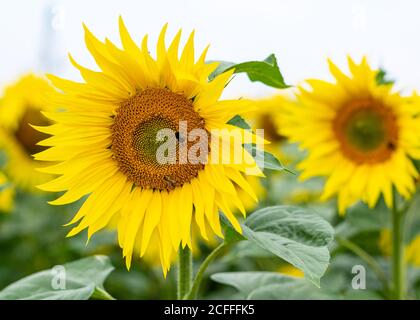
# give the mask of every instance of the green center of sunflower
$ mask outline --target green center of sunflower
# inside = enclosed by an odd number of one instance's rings
[[[187,136],[191,130],[198,129],[205,130],[204,121],[195,110],[192,101],[181,94],[175,93],[167,89],[150,88],[138,93],[124,102],[118,107],[112,128],[112,144],[111,149],[120,169],[136,186],[149,189],[170,190],[179,187],[195,178],[204,167],[203,163],[191,163],[187,161],[180,161],[180,144],[185,142],[187,151],[195,143],[179,136],[178,130],[181,122],[186,124],[186,130]],[[172,145],[176,151],[172,162],[162,163],[158,157],[159,148],[168,141],[169,137],[164,135],[158,140],[158,133],[168,128],[173,133],[176,146]],[[168,149],[164,155],[168,156]]]
[[[172,123],[166,119],[158,117],[156,117],[139,125],[134,132],[133,137],[133,147],[141,158],[152,163],[156,163],[156,157],[159,147],[166,141],[158,141],[156,138],[159,132],[163,129],[169,128],[173,129]]]
[[[18,128],[15,132],[15,136],[17,140],[22,148],[28,155],[32,155],[45,150],[45,147],[37,145],[37,143],[49,137],[48,135],[39,131],[34,129],[30,124],[40,126],[44,126],[49,124],[46,118],[42,115],[38,109],[31,107],[27,107],[24,113],[19,122]]]
[[[384,125],[384,119],[379,114],[372,110],[367,109],[365,110],[361,110],[352,115],[352,118],[348,120],[346,128],[344,128],[348,141],[357,148],[364,151],[368,152],[376,149],[385,141],[386,137],[386,129]]]
[[[338,112],[333,124],[334,131],[339,140],[342,151],[348,158],[357,163],[373,163],[382,162],[388,159],[396,148],[398,141],[398,129],[396,117],[391,108],[384,105],[381,101],[377,101],[371,98],[367,98],[353,101],[344,105]]]

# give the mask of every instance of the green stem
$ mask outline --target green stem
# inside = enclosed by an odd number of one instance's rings
[[[375,273],[378,279],[381,281],[385,291],[389,291],[387,277],[385,273],[380,266],[372,256],[360,247],[353,242],[349,240],[340,237],[336,237],[336,241],[342,246],[346,248],[355,254],[363,260]]]
[[[183,250],[182,246],[179,250],[178,263],[178,282],[177,299],[181,300],[185,299],[187,294],[190,290],[192,281],[192,257],[191,250],[186,246]]]
[[[91,297],[92,300],[115,300],[115,298],[113,297],[107,292],[103,289],[98,287],[95,287],[95,289]]]
[[[196,299],[200,285],[202,281],[202,279],[206,270],[210,264],[220,253],[227,245],[226,243],[222,243],[211,252],[203,262],[200,267],[197,273],[190,291],[188,293],[185,299],[192,300]]]
[[[404,218],[405,212],[398,211],[394,192],[393,206],[392,213],[392,265],[393,285],[394,299],[401,300],[405,298],[405,265],[404,242]]]

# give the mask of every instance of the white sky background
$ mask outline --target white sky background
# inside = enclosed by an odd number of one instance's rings
[[[385,68],[393,79],[397,79],[401,89],[420,89],[420,0],[349,0],[345,1],[331,0],[147,0],[0,0],[0,86],[28,71],[42,72],[47,71],[71,78],[80,79],[66,58],[67,52],[71,52],[77,61],[89,67],[94,67],[93,61],[84,45],[82,22],[86,23],[93,33],[103,40],[105,36],[118,43],[118,15],[122,15],[131,34],[139,41],[145,33],[149,33],[149,49],[154,49],[158,33],[165,22],[169,22],[169,36],[173,36],[180,27],[185,31],[184,40],[192,29],[196,29],[196,48],[202,50],[207,43],[211,43],[208,59],[240,62],[250,60],[261,60],[275,52],[287,83],[294,84],[306,78],[329,78],[326,58],[330,57],[343,67],[348,53],[359,59],[365,53],[371,62]],[[227,95],[264,96],[272,91],[262,85],[248,82],[245,76],[238,76],[229,86]]]

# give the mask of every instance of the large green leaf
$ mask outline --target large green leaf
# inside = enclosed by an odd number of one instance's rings
[[[288,262],[303,271],[306,278],[317,286],[320,286],[320,279],[325,272],[329,262],[330,257],[327,245],[333,240],[334,230],[323,218],[314,213],[302,208],[290,206],[274,206],[261,209],[256,211],[246,220],[243,226],[243,236],[250,241]]]
[[[211,279],[217,282],[234,287],[241,293],[243,298],[248,299],[305,299],[333,299],[338,297],[331,294],[327,293],[305,281],[304,279],[292,277],[272,272],[231,272],[227,273],[218,273],[211,276]]]
[[[263,83],[269,86],[282,89],[289,87],[285,82],[278,65],[277,60],[274,54],[272,54],[262,61],[252,61],[240,63],[237,63],[221,61],[218,67],[210,76],[210,80],[214,79],[218,75],[227,71],[234,69],[234,73],[246,73],[251,81],[258,81]]]
[[[92,297],[92,295],[106,295],[103,289],[103,284],[105,280],[114,268],[111,264],[109,258],[105,256],[93,256],[65,264],[59,269],[52,269],[39,272],[22,279],[10,285],[0,292],[0,300],[14,300],[18,299],[33,300],[86,300]],[[60,286],[54,285],[57,276],[57,272],[61,272],[62,277],[60,281],[65,286]]]

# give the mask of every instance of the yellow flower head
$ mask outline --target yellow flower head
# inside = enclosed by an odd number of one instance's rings
[[[253,125],[253,127],[258,128],[264,129],[264,136],[270,141],[272,145],[277,145],[285,140],[281,133],[282,110],[285,105],[289,103],[288,97],[283,94],[277,94],[272,96],[261,99],[255,101],[256,110],[248,115],[250,121]]]
[[[80,83],[48,76],[59,91],[48,101],[51,107],[63,108],[61,112],[45,113],[55,124],[38,129],[53,136],[40,143],[50,148],[34,156],[39,160],[60,162],[49,167],[44,171],[61,175],[56,179],[39,187],[45,191],[67,191],[51,204],[64,205],[89,195],[83,205],[70,224],[80,223],[69,232],[69,237],[87,229],[88,237],[118,218],[118,239],[129,269],[133,253],[143,256],[148,249],[151,239],[158,245],[160,260],[164,275],[169,270],[172,258],[181,245],[191,247],[191,232],[193,223],[197,225],[203,238],[207,240],[210,230],[219,236],[223,236],[219,219],[219,209],[223,212],[237,230],[241,230],[237,219],[229,208],[232,202],[243,213],[246,213],[235,189],[236,185],[246,191],[256,200],[255,194],[243,176],[244,172],[262,175],[254,161],[227,164],[210,161],[203,163],[180,162],[180,150],[174,156],[176,162],[163,164],[158,161],[157,154],[161,146],[155,142],[160,130],[170,129],[176,132],[177,145],[191,148],[190,134],[196,129],[209,132],[215,129],[234,129],[227,122],[236,115],[252,110],[251,104],[244,100],[219,100],[223,90],[233,72],[222,73],[209,83],[208,76],[217,68],[217,63],[206,64],[205,60],[207,49],[195,60],[194,43],[194,32],[190,35],[179,57],[180,30],[167,49],[165,42],[166,25],[161,31],[157,45],[156,58],[149,54],[146,35],[139,46],[133,41],[124,24],[120,18],[121,49],[108,40],[100,41],[85,27],[86,45],[101,71],[93,71],[80,66],[71,57],[71,62],[80,72],[85,82]],[[177,132],[180,122],[187,122],[186,135]],[[218,148],[211,140],[209,151]],[[249,131],[240,129],[241,134],[250,135]],[[205,159],[210,160],[213,155],[209,152]]]
[[[44,103],[45,97],[52,89],[47,80],[30,74],[19,79],[16,83],[9,86],[5,89],[3,98],[0,103],[0,149],[6,153],[7,162],[4,171],[15,185],[24,189],[32,191],[36,191],[35,186],[46,181],[47,175],[37,172],[36,169],[40,164],[34,160],[31,155],[45,149],[37,145],[38,142],[45,139],[46,135],[32,128],[31,125],[45,125],[50,123],[41,113],[42,110],[46,110]]]
[[[417,116],[420,111],[420,103],[411,98],[406,98],[392,91],[392,84],[379,84],[376,79],[379,71],[371,69],[365,58],[357,65],[350,57],[348,62],[351,74],[347,75],[330,62],[330,70],[336,81],[332,83],[319,80],[307,80],[311,90],[300,87],[299,105],[291,107],[286,110],[283,132],[294,142],[299,143],[302,148],[308,151],[308,156],[298,167],[302,172],[301,178],[305,179],[317,176],[327,177],[322,197],[323,201],[337,194],[339,211],[342,215],[347,208],[359,200],[366,202],[370,207],[374,206],[382,193],[388,208],[393,206],[392,194],[393,186],[404,197],[409,198],[415,189],[415,178],[419,175],[412,162],[412,158],[420,159],[420,120]]]

